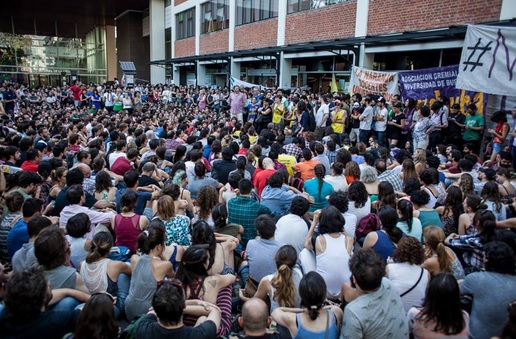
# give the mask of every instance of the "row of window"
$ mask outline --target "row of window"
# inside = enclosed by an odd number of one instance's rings
[[[278,16],[278,10],[279,0],[237,0],[236,17],[237,15],[236,25],[242,25],[273,18]],[[229,0],[211,0],[201,5],[201,33],[203,34],[225,29],[229,27]],[[176,36],[177,40],[193,37],[195,34],[195,8],[191,8],[176,15]],[[350,0],[287,0],[288,14],[312,9],[316,9],[331,5],[343,3]]]

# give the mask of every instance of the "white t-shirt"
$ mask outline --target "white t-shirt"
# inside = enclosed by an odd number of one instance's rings
[[[304,244],[306,236],[308,232],[308,227],[306,222],[302,218],[297,215],[293,214],[286,214],[278,220],[276,224],[275,239],[277,241],[282,245],[292,245],[296,250],[298,254],[304,249]]]
[[[423,274],[421,275],[421,267],[417,265],[413,265],[408,263],[396,263],[392,264],[388,264],[387,267],[388,272],[387,277],[395,287],[400,295],[404,293],[414,286],[420,277],[421,276],[421,279],[418,283],[415,288],[401,298],[405,312],[409,311],[411,307],[420,307],[422,304],[425,297],[427,286],[429,282],[429,274],[427,270],[423,268]]]
[[[375,130],[379,132],[382,132],[386,130],[388,113],[388,110],[384,107],[383,109],[379,110],[377,108],[377,116],[380,116],[384,119],[381,121],[377,120],[375,124]]]
[[[353,201],[349,201],[348,206],[348,213],[355,215],[357,218],[357,222],[360,222],[361,219],[366,216],[371,212],[371,201],[369,197],[368,198],[368,199],[364,205],[363,207],[357,208],[355,206],[355,202]]]
[[[348,185],[346,180],[344,176],[342,175],[338,176],[326,175],[324,179],[324,181],[325,181],[332,185],[334,189],[334,191],[347,192],[348,188]]]
[[[328,104],[321,104],[321,105],[317,111],[316,115],[315,116],[316,122],[316,126],[319,127],[323,127],[325,126],[321,126],[322,121],[325,114],[329,115],[329,108]]]
[[[344,227],[346,234],[350,236],[355,237],[356,227],[358,223],[357,216],[348,212],[342,214],[345,220],[345,224]]]
[[[365,119],[360,121],[360,125],[359,128],[363,130],[369,130],[371,129],[373,114],[373,109],[371,106],[367,106],[364,111],[361,115],[361,117],[365,117]]]

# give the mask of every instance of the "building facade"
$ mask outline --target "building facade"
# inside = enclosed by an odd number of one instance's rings
[[[516,0],[458,0],[450,3],[434,0],[228,0],[149,0],[149,18],[143,22],[143,30],[150,38],[151,83],[172,82],[176,84],[228,85],[231,77],[255,84],[288,88],[307,86],[316,91],[327,88],[334,76],[341,90],[346,88],[353,65],[379,70],[402,70],[451,65],[459,62],[464,35],[468,24],[492,24],[514,25],[516,16]]]

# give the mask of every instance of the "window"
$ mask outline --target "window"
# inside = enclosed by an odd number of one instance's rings
[[[167,28],[166,30],[165,28],[165,59],[170,59],[172,56],[171,51],[172,53],[172,43],[171,38],[172,34],[172,30],[171,28]]]
[[[289,14],[307,10],[312,9],[316,9],[336,4],[346,3],[350,0],[288,0],[288,12]]]
[[[195,8],[190,8],[192,9],[187,10],[176,15],[176,40],[179,40],[195,36]]]
[[[236,24],[241,25],[276,17],[278,16],[278,6],[279,0],[237,0],[237,17]]]
[[[202,33],[208,33],[229,28],[229,11],[228,0],[211,0],[201,5],[202,7]]]

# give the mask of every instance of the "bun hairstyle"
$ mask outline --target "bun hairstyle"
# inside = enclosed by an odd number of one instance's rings
[[[108,255],[113,247],[113,236],[108,232],[98,232],[93,238],[91,246],[91,252],[87,255],[86,260],[87,263],[93,263]]]
[[[215,226],[216,229],[220,229],[225,227],[227,224],[228,213],[226,204],[224,203],[219,203],[213,208],[212,213],[212,218],[214,222]]]
[[[144,254],[149,254],[151,250],[160,245],[165,245],[166,241],[166,234],[165,227],[162,221],[158,220],[153,220],[145,230],[138,236],[137,243],[137,247],[140,252]]]
[[[68,170],[66,167],[60,167],[51,171],[51,178],[54,182],[58,182]]]
[[[296,290],[293,279],[293,272],[292,270],[297,260],[297,253],[294,247],[290,245],[285,245],[280,247],[276,254],[275,258],[278,274],[272,278],[271,283],[275,290],[273,298],[281,307],[294,307],[295,303],[295,296]]]

